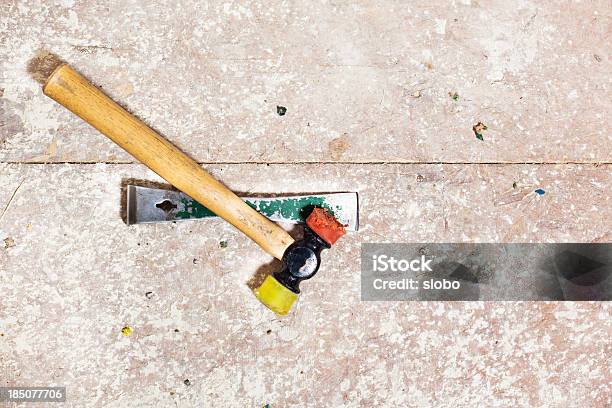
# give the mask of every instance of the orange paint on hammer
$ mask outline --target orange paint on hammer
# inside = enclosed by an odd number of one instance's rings
[[[316,207],[307,218],[306,223],[318,236],[330,245],[334,244],[339,238],[345,234],[345,227],[325,209]]]

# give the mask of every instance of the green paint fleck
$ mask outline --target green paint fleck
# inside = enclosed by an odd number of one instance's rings
[[[483,133],[486,129],[487,131],[487,126],[481,122],[478,122],[477,124],[473,126],[473,131],[477,139],[481,140],[482,141],[484,140],[483,135]]]
[[[459,100],[459,96],[457,92],[450,92],[448,93],[451,98],[455,101],[458,101]]]
[[[223,241],[220,241],[219,246],[222,248],[227,248],[228,244],[229,243],[225,240],[221,240]]]
[[[271,408],[271,405],[270,404],[266,404],[263,408]]]

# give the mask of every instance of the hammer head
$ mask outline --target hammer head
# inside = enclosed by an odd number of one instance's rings
[[[345,233],[345,227],[323,208],[314,208],[306,220],[306,225],[304,231],[304,237],[287,248],[282,259],[283,266],[282,270],[266,277],[261,286],[255,290],[256,297],[265,305],[279,315],[286,315],[297,298],[300,292],[299,283],[314,276],[320,267],[320,254],[323,249],[327,249]]]

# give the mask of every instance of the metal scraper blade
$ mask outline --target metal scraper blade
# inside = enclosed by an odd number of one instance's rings
[[[358,195],[355,191],[347,193],[330,193],[272,197],[241,197],[245,202],[272,221],[297,224],[304,222],[309,210],[313,207],[321,207],[330,211],[340,223],[344,224],[347,230],[356,231],[358,227]],[[216,217],[214,213],[185,194],[176,191],[132,185],[128,185],[126,197],[127,225],[147,223],[165,222]]]

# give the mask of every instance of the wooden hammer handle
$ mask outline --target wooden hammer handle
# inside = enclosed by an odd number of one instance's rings
[[[281,259],[287,247],[295,242],[287,232],[249,206],[245,202],[205,171],[202,167],[149,127],[120,106],[68,65],[64,64],[58,67],[49,77],[43,88],[44,93],[83,119],[171,184],[197,201],[233,225],[254,241],[262,248],[277,259]]]

